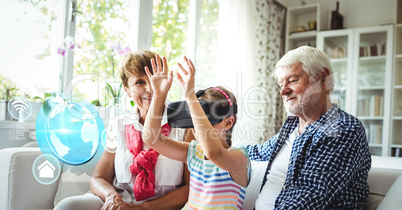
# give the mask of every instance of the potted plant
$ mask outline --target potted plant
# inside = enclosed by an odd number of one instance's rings
[[[123,90],[122,84],[120,84],[119,89],[114,90],[114,89],[110,83],[106,82],[105,89],[105,100],[102,100],[102,102],[98,99],[91,101],[91,103],[97,110],[101,118],[105,120],[109,119],[109,118],[114,116],[116,105],[120,104],[121,95],[122,96],[124,91]]]
[[[0,97],[0,121],[2,121],[11,120],[11,116],[8,111],[8,103],[11,98],[15,96],[15,94],[18,89],[14,87],[10,86],[6,83],[5,83],[3,88],[2,89]]]
[[[44,104],[44,103],[48,97],[52,97],[50,96],[53,94],[45,92],[43,97],[37,96],[31,98],[27,95],[26,97],[31,101],[32,107],[32,116],[34,116],[36,118],[41,108]]]
[[[108,83],[106,81],[106,90],[109,101],[104,105],[107,106],[113,106],[120,103],[121,96],[122,96],[124,91],[123,90],[122,83],[120,83],[118,90],[114,90],[112,86]]]
[[[124,92],[123,87],[121,82],[118,87],[114,85],[113,86],[107,82],[106,83],[106,87],[105,87],[107,99],[104,106],[108,108],[109,118],[114,118],[118,116],[121,111],[121,108],[123,107],[120,107],[121,103],[121,98]]]

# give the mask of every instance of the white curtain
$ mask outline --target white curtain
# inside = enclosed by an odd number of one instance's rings
[[[269,73],[267,69],[272,67],[272,63],[275,64],[279,55],[279,51],[275,52],[275,56],[271,58],[271,50],[267,49],[267,46],[271,45],[271,38],[266,36],[273,35],[273,33],[262,33],[262,28],[267,27],[265,31],[269,30],[266,23],[273,14],[267,14],[276,10],[270,10],[269,5],[260,2],[271,2],[274,0],[220,0],[219,15],[218,50],[218,56],[215,84],[220,84],[232,91],[236,95],[238,106],[238,120],[233,132],[233,145],[250,144],[255,144],[267,140],[266,136],[271,134],[267,118],[273,116],[266,109],[272,105],[267,103],[267,97],[271,97],[270,93],[263,81],[269,79],[265,75]],[[269,56],[268,61],[261,61],[260,56]]]
[[[219,3],[219,20],[218,43],[217,80],[234,93],[237,99],[238,106],[237,123],[233,131],[233,145],[246,144],[253,144],[257,143],[260,136],[251,136],[251,130],[258,128],[259,123],[250,111],[255,110],[253,104],[249,103],[250,98],[248,93],[256,84],[257,72],[255,66],[255,25],[254,17],[255,11],[255,0],[221,0]]]

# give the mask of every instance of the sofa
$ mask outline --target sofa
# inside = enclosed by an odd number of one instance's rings
[[[87,167],[61,164],[61,174],[55,182],[50,184],[42,184],[37,181],[32,174],[32,165],[37,157],[41,155],[39,148],[20,147],[18,148],[8,148],[0,150],[0,164],[2,168],[0,171],[0,209],[5,210],[13,210],[30,209],[34,210],[41,209],[53,209],[55,205],[64,198],[70,196],[84,194],[89,191],[89,181],[92,174],[95,163],[88,162]],[[402,195],[402,158],[373,156],[372,161],[372,167],[369,173],[368,181],[370,188],[370,195],[368,199],[368,209],[397,209],[402,207],[402,200],[399,195]],[[266,167],[267,162],[259,162],[253,161],[252,166],[253,170],[251,180],[247,190],[243,208],[247,210],[254,208],[254,202],[258,196],[260,186]]]

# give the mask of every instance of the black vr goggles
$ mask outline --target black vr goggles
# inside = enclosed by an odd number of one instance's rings
[[[168,123],[170,127],[175,128],[194,128],[190,112],[188,105],[186,101],[179,101],[177,102],[173,102],[168,104],[167,109]],[[235,104],[229,106],[223,106],[220,101],[207,100],[203,99],[198,99],[198,100],[206,115],[208,119],[212,125],[222,122],[224,118],[237,113],[237,105]],[[200,94],[197,93],[198,98]]]

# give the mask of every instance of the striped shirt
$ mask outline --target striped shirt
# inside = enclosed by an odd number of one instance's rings
[[[243,202],[246,191],[246,187],[243,187],[236,183],[231,177],[228,171],[223,170],[218,167],[210,160],[205,160],[203,152],[198,142],[192,141],[189,146],[187,157],[188,166],[190,173],[190,185],[189,200],[183,209],[242,209]],[[250,178],[251,168],[250,161],[248,161],[247,171],[248,169],[248,179]],[[247,151],[242,147],[241,151],[248,157]]]
[[[367,183],[368,174],[371,164],[371,156],[363,124],[356,118],[340,109],[336,104],[316,121],[310,125],[306,127],[304,132],[294,140],[286,178],[283,188],[276,200],[275,209],[364,209],[369,192],[369,187]],[[289,116],[278,134],[273,137],[262,145],[251,145],[245,146],[248,150],[251,160],[264,161],[268,161],[266,173],[268,173],[273,160],[290,134],[299,125],[299,118],[294,116]],[[268,181],[265,174],[263,185]]]

